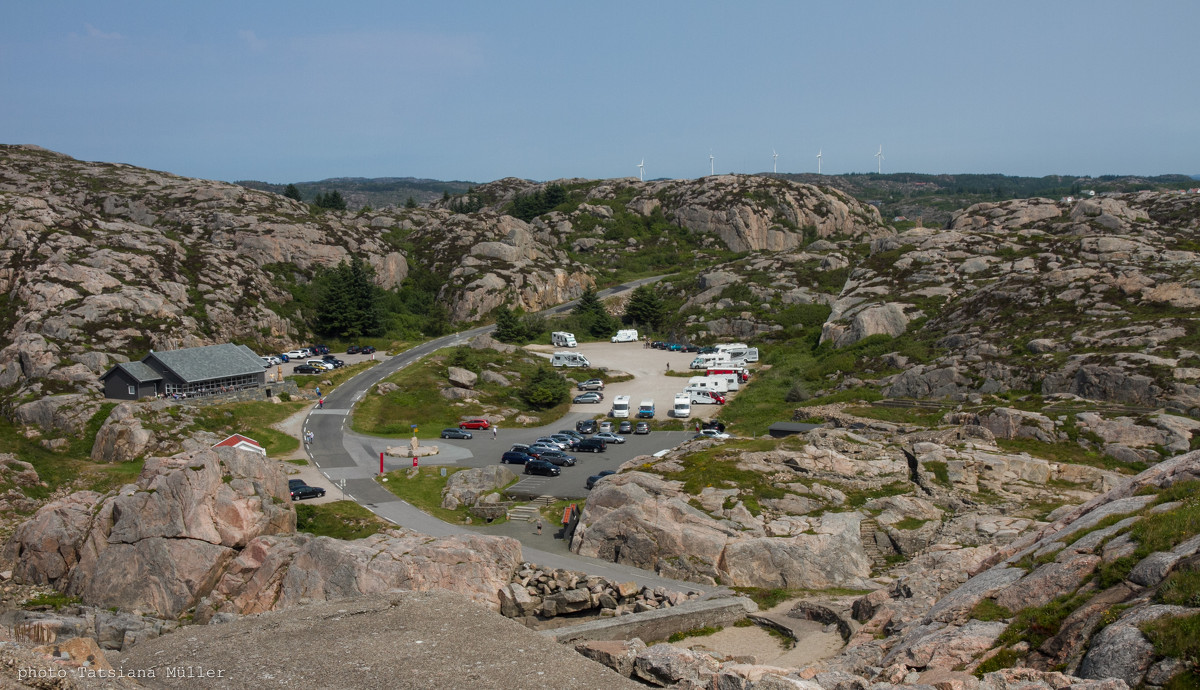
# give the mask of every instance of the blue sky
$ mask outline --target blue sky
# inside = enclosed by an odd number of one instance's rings
[[[882,145],[884,172],[1046,174],[1200,174],[1200,108],[1195,39],[1200,7],[1196,0],[952,2],[674,2],[306,2],[76,2],[7,2],[0,27],[0,143],[33,143],[83,159],[128,163],[189,176],[226,180],[304,181],[339,176],[408,176],[479,181],[511,176],[536,179],[633,177],[644,157],[647,177],[697,177],[708,173],[710,151],[718,173],[770,172],[774,149],[780,172],[814,172],[819,149],[824,173],[873,172]]]

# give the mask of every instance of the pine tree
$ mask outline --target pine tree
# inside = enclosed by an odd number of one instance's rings
[[[634,290],[626,307],[623,318],[626,323],[649,328],[653,330],[661,330],[667,316],[666,307],[657,293],[653,288],[647,285],[643,285]]]
[[[302,196],[295,184],[289,183],[286,187],[283,194],[286,197],[298,201],[302,201]]]

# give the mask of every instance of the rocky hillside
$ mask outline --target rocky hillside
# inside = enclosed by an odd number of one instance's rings
[[[223,183],[191,179],[124,165],[84,162],[31,146],[3,146],[0,153],[0,385],[17,404],[57,393],[94,393],[98,375],[120,360],[140,357],[148,351],[232,341],[268,351],[284,350],[312,336],[298,295],[320,270],[355,255],[373,266],[379,286],[393,290],[415,271],[455,323],[478,320],[503,303],[533,312],[574,298],[600,280],[612,280],[636,271],[669,270],[734,252],[790,248],[825,234],[872,237],[887,233],[875,211],[838,192],[762,178],[722,177],[658,183],[569,181],[570,195],[562,206],[527,222],[498,212],[501,202],[464,215],[445,208],[388,210],[356,213],[320,211],[278,195]],[[505,179],[482,190],[488,198],[503,199],[538,189],[530,183]]]

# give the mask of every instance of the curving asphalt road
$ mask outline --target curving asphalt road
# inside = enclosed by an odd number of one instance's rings
[[[376,483],[383,448],[403,441],[366,436],[349,431],[346,426],[354,405],[376,384],[400,369],[438,350],[463,344],[472,337],[492,331],[495,326],[483,326],[432,340],[390,358],[342,384],[326,395],[323,409],[312,409],[304,423],[304,430],[313,432],[314,440],[309,450],[312,461],[336,486],[344,482],[344,494],[381,517],[401,526],[434,536],[473,532],[511,536],[522,542],[524,560],[546,567],[579,570],[618,581],[634,580],[643,585],[663,586],[676,590],[718,591],[724,589],[672,580],[641,569],[585,557],[569,552],[561,539],[555,539],[550,530],[538,535],[527,523],[507,523],[496,528],[479,529],[446,523],[404,501]],[[488,464],[488,460],[472,459],[473,454],[459,447],[448,446],[437,458],[438,464]],[[607,297],[659,280],[663,275],[625,283],[599,292],[598,296]],[[655,432],[660,447],[671,447],[689,436],[686,432]],[[384,458],[384,470],[390,471],[410,466],[405,458]],[[548,315],[566,313],[575,303],[568,302],[541,313]],[[573,426],[576,416],[569,415],[552,425],[561,428]],[[589,470],[574,468],[583,480]],[[537,430],[522,430],[533,436],[542,434]],[[504,444],[516,441],[510,438]]]

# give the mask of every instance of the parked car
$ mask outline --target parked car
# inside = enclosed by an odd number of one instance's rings
[[[309,486],[303,480],[297,479],[289,479],[289,486],[291,497],[293,501],[302,500],[306,498],[313,498],[322,497],[326,494],[326,490],[322,488]]]
[[[284,363],[288,362],[290,360],[289,356],[285,353],[282,353],[278,355],[277,356],[283,364]]]
[[[602,394],[595,392],[586,392],[588,393],[583,393],[576,396],[572,399],[573,404],[597,404],[601,402],[603,398]]]
[[[633,423],[628,420],[624,420],[619,423],[618,428],[618,433],[625,434],[632,433],[633,429]]]
[[[732,437],[729,434],[712,429],[704,429],[692,438],[711,438],[724,440]]]
[[[600,422],[599,427],[599,432],[604,432],[611,433],[613,429],[612,422],[606,420]]]
[[[293,359],[303,359],[309,355],[303,350],[297,349],[284,353],[288,358]]]
[[[668,344],[667,349],[668,351],[675,352],[683,351],[684,347],[682,344],[674,342]]]
[[[327,354],[322,357],[322,360],[330,363],[336,368],[340,368],[344,366],[345,362],[331,354]]]
[[[535,459],[532,456],[524,452],[512,451],[508,451],[503,454],[500,460],[501,464],[524,464]]]
[[[443,439],[472,439],[473,436],[470,432],[454,428],[447,428],[442,431],[440,437]]]
[[[561,470],[556,466],[545,460],[533,459],[525,463],[524,475],[560,476]]]
[[[657,349],[666,349],[666,343],[662,341],[654,341],[651,343],[651,347]]]
[[[576,430],[564,429],[555,432],[555,436],[557,434],[565,435],[575,439],[577,441],[581,440],[585,437]]]
[[[610,432],[601,432],[594,436],[595,439],[599,439],[607,443],[612,443],[621,444],[625,443],[625,438],[614,433]]]
[[[359,350],[359,354],[372,354],[377,351],[375,347],[367,345],[368,346],[362,346]]]
[[[594,438],[587,438],[580,442],[576,450],[578,452],[584,452],[584,451],[596,453],[601,452],[606,452],[606,443],[602,440]]]
[[[461,429],[486,430],[490,428],[491,426],[488,420],[484,419],[472,419],[461,422],[457,427]]]
[[[697,354],[712,354],[717,352],[717,347],[707,346],[699,349]]]
[[[540,458],[543,453],[562,450],[557,444],[539,443],[534,443],[529,446],[526,453],[534,457]]]
[[[524,444],[515,444],[508,450],[518,452],[527,453],[530,445]]]
[[[535,440],[535,444],[543,444],[552,448],[556,448],[560,450],[565,450],[569,443],[555,439],[549,436],[544,437],[539,437]]]
[[[606,470],[594,475],[588,477],[585,484],[585,489],[591,490],[598,481],[607,476],[614,475],[616,471]]]
[[[557,433],[551,434],[550,438],[560,443],[565,443],[566,445],[564,449],[572,448],[582,439],[571,435]]]
[[[599,379],[589,379],[578,384],[577,389],[581,391],[600,391],[604,389],[605,385],[603,381]]]
[[[574,466],[576,463],[576,458],[573,456],[560,451],[547,451],[541,455],[539,459],[549,462],[557,466]]]
[[[317,355],[326,355],[330,354],[330,350],[327,345],[320,344],[310,346],[309,350]]]
[[[301,364],[293,367],[293,372],[299,374],[317,374],[325,370],[308,364]]]
[[[684,344],[683,348],[685,352],[694,353],[698,353],[700,349],[698,345],[692,344]]]
[[[635,426],[634,433],[638,435],[649,434],[650,432],[650,425],[646,422],[637,422]]]
[[[576,423],[576,430],[582,434],[595,434],[598,430],[598,426],[595,420],[582,420]]]
[[[361,350],[360,346],[355,345],[347,346],[346,354],[348,355],[359,354]]]
[[[702,429],[714,429],[719,432],[724,432],[726,427],[724,423],[719,420],[712,420],[704,422]]]

